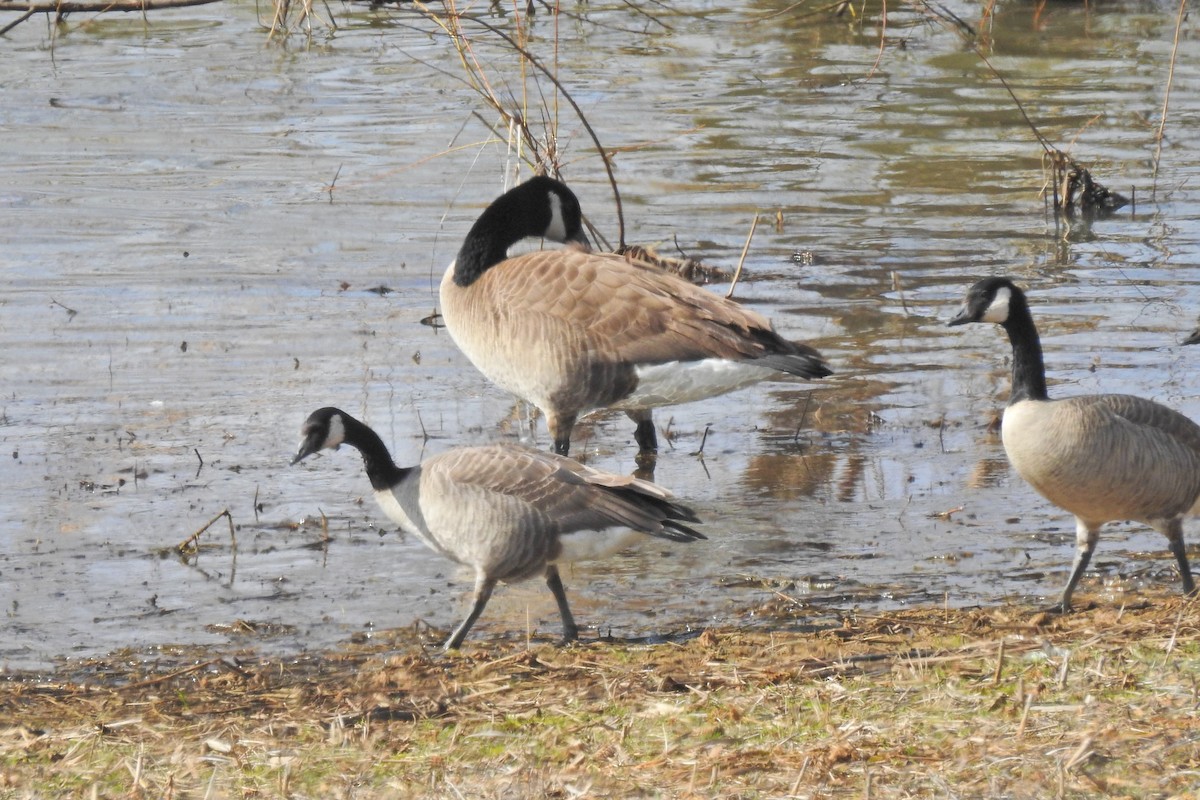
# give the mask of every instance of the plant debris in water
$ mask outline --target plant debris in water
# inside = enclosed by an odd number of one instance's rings
[[[0,796],[15,798],[62,796],[139,797],[849,797],[1190,798],[1200,784],[1200,636],[1197,600],[1167,597],[1124,607],[1108,604],[1064,617],[1014,607],[963,610],[926,608],[874,615],[847,615],[842,624],[804,633],[710,629],[683,641],[652,645],[598,641],[562,648],[540,643],[478,642],[449,657],[432,650],[406,630],[330,652],[283,659],[177,650],[154,660],[124,654],[65,665],[49,675],[10,674],[0,685]]]
[[[633,264],[671,272],[695,284],[702,284],[730,281],[731,273],[719,268],[710,266],[689,257],[679,258],[661,255],[651,247],[633,244],[624,246],[618,249],[617,253]]]

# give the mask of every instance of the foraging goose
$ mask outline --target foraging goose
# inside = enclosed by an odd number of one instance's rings
[[[1010,397],[1002,419],[1002,442],[1015,471],[1048,500],[1076,516],[1076,552],[1072,572],[1058,604],[1063,613],[1069,612],[1071,596],[1093,553],[1101,526],[1108,521],[1133,520],[1145,523],[1166,536],[1178,564],[1185,593],[1192,594],[1195,590],[1185,551],[1181,518],[1196,509],[1200,493],[1200,426],[1170,408],[1144,398],[1116,394],[1086,395],[1050,400],[1047,393],[1041,344],[1024,293],[1007,278],[990,278],[978,282],[968,291],[963,307],[949,323],[953,326],[974,322],[1000,323],[1009,336],[1013,353]]]
[[[620,255],[591,253],[583,229],[579,201],[566,185],[548,177],[535,177],[499,197],[478,217],[440,286],[441,314],[453,340],[488,379],[543,410],[556,453],[568,455],[572,430],[579,416],[602,407],[623,410],[638,424],[635,437],[643,454],[658,449],[651,409],[710,397],[787,374],[814,379],[832,374],[819,353],[809,346],[780,338],[767,318],[660,269],[633,264]],[[508,248],[525,237],[541,237],[575,247],[507,257]]]
[[[603,556],[628,545],[640,533],[679,542],[707,538],[683,523],[700,521],[691,510],[670,500],[670,492],[650,482],[595,470],[563,457],[511,444],[456,448],[410,468],[397,468],[381,438],[368,426],[337,408],[327,407],[312,413],[302,427],[302,442],[293,464],[317,451],[347,444],[360,451],[378,503],[385,513],[407,533],[415,534],[433,550],[475,570],[474,604],[470,612],[445,643],[445,650],[458,648],[487,603],[497,581],[516,582],[542,572],[557,603],[562,620],[564,642],[577,639],[577,631],[556,564]]]

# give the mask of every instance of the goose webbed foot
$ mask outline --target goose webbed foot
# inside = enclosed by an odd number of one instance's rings
[[[1070,614],[1072,609],[1070,603],[1065,603],[1061,600],[1053,604],[1037,608],[1037,613],[1058,616],[1064,616]]]

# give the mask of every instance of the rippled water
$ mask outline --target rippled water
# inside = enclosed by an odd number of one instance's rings
[[[464,611],[471,577],[394,532],[371,502],[358,457],[344,450],[289,468],[300,422],[315,407],[336,403],[375,425],[403,464],[452,446],[514,437],[520,410],[476,373],[442,332],[419,323],[436,307],[436,283],[477,211],[498,193],[517,156],[483,127],[493,116],[462,82],[462,66],[432,25],[405,11],[333,5],[338,27],[271,43],[245,2],[136,15],[74,15],[57,31],[31,19],[5,36],[0,198],[4,220],[0,262],[0,471],[6,512],[0,518],[0,658],[14,668],[128,647],[232,641],[270,650],[324,647],[367,629],[454,623]],[[1105,220],[1059,222],[1043,208],[1041,150],[1002,86],[957,34],[908,6],[866,23],[766,1],[720,10],[705,2],[676,3],[652,22],[621,3],[566,4],[572,18],[536,17],[529,47],[557,71],[613,157],[625,207],[626,239],[732,267],[756,213],[762,214],[736,295],[823,350],[839,375],[819,384],[776,384],[658,414],[672,435],[655,477],[701,510],[711,541],[684,548],[654,542],[605,564],[576,566],[565,576],[582,626],[631,637],[754,619],[756,606],[789,598],[801,623],[850,610],[930,601],[968,604],[1056,594],[1065,579],[1074,524],[1012,475],[989,425],[1007,390],[1007,346],[994,329],[943,327],[967,284],[984,274],[1012,274],[1032,290],[1055,392],[1134,391],[1198,416],[1196,353],[1175,346],[1200,313],[1200,56],[1195,19],[1184,22],[1158,176],[1152,158],[1172,47],[1175,8],[1167,3],[1004,4],[984,27],[987,53],[1044,134],[1137,204]],[[1085,590],[1105,595],[1150,584],[1174,592],[1178,580],[1158,534],[1127,524],[1106,531]],[[556,132],[566,174],[601,232],[616,241],[615,205],[584,130],[563,105]],[[497,593],[477,636],[558,631],[553,601],[535,581]],[[596,466],[631,472],[635,448],[626,417],[601,415],[581,429],[575,451]],[[548,82],[522,81],[510,52],[476,28],[479,59],[514,98],[527,86],[536,131]],[[236,550],[224,518],[203,534],[199,558],[182,560],[170,550],[226,508],[236,526]],[[981,7],[953,1],[946,8],[977,26]],[[245,639],[230,633],[240,619],[275,634]],[[511,31],[511,15],[486,18]]]

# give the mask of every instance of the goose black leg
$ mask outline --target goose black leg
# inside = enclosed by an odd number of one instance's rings
[[[639,456],[651,454],[656,454],[658,449],[656,432],[650,411],[641,411],[637,412],[627,412],[631,419],[636,422],[635,439],[639,447]]]
[[[1176,559],[1181,576],[1184,594],[1189,595],[1195,594],[1196,590],[1189,567],[1183,535],[1182,520],[1177,518],[1169,520],[1163,532],[1168,539],[1170,549]]]
[[[557,603],[562,621],[563,631],[563,644],[569,643],[578,639],[578,630],[569,606],[557,567],[553,563],[546,566],[545,578],[547,585],[551,591]]]

